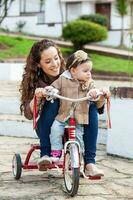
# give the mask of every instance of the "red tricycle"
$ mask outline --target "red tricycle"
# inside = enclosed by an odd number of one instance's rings
[[[55,163],[54,162],[48,166],[48,169],[58,168],[62,168],[62,173],[64,178],[64,182],[67,193],[71,196],[73,196],[77,194],[79,185],[79,179],[82,173],[82,176],[88,179],[99,179],[102,177],[89,177],[85,176],[84,170],[83,159],[83,154],[82,152],[80,143],[76,140],[76,124],[75,119],[73,115],[74,112],[72,110],[71,114],[70,118],[69,118],[67,127],[65,128],[64,147],[63,154],[63,158],[62,160]],[[26,156],[26,157],[24,162],[22,162],[20,154],[15,154],[13,158],[12,165],[13,173],[14,177],[16,180],[20,179],[22,171],[22,169],[28,169],[26,170],[33,169],[38,169],[38,167],[37,162],[30,162],[30,159],[33,152],[40,149],[40,145],[32,144],[30,149]],[[72,101],[73,108],[81,101],[87,100],[92,101],[92,99],[88,97],[86,97],[78,99],[72,99],[65,97],[63,97],[57,94],[49,93],[48,96],[51,96],[55,98],[60,98],[60,99]],[[96,100],[103,94],[100,92],[97,99],[94,100]]]

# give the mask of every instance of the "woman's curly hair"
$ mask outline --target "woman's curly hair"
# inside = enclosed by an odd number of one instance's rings
[[[35,43],[32,47],[26,61],[26,66],[25,66],[23,75],[21,85],[20,84],[21,102],[20,108],[21,114],[24,110],[24,107],[26,103],[32,99],[34,95],[34,92],[37,86],[39,80],[45,78],[43,71],[37,66],[40,64],[41,54],[42,52],[52,46],[56,48],[60,59],[61,61],[61,72],[65,67],[65,62],[60,51],[60,50],[53,41],[45,39]],[[40,70],[40,75],[38,75],[38,70]],[[42,75],[43,73],[43,77]]]

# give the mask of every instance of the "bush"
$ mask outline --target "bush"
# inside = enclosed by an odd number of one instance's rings
[[[70,40],[73,44],[75,49],[81,49],[83,46],[84,45],[91,42],[96,42],[104,40],[107,38],[107,30],[106,28],[94,23],[83,20],[76,20],[67,24],[63,29],[63,38],[67,40]]]
[[[23,27],[24,29],[24,27],[26,23],[25,21],[18,21],[16,24],[18,32],[20,32],[21,34]]]
[[[107,17],[103,15],[99,14],[92,14],[88,15],[83,15],[78,19],[90,21],[96,23],[96,24],[100,24],[102,26],[106,26],[107,28],[108,24]]]

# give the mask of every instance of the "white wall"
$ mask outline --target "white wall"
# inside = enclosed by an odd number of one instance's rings
[[[51,1],[46,1],[46,10],[45,17],[46,21],[44,22],[48,23],[52,22],[53,24],[53,22],[57,23],[61,22],[61,15],[59,6],[58,1],[59,0],[49,0]]]
[[[83,2],[82,5],[82,15],[90,13],[94,13],[95,12],[95,8],[94,10],[95,6],[94,8],[95,2]]]
[[[114,47],[119,45],[120,44],[120,40],[121,32],[119,31],[109,31],[108,34],[108,38],[105,40],[101,42],[99,42],[99,44],[108,45],[114,46]],[[131,48],[133,44],[130,42],[130,36],[128,31],[124,31],[124,42],[125,46],[126,46]]]
[[[22,80],[23,69],[24,67],[24,63],[0,63],[0,80],[17,81]]]
[[[107,153],[121,156],[129,158],[133,158],[133,99],[120,99],[116,98],[111,100],[111,114],[112,128],[108,130],[107,143]]]

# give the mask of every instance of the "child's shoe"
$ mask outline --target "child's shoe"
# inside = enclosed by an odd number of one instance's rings
[[[62,154],[62,150],[52,150],[51,153],[51,161],[54,162],[60,161],[59,160]]]

